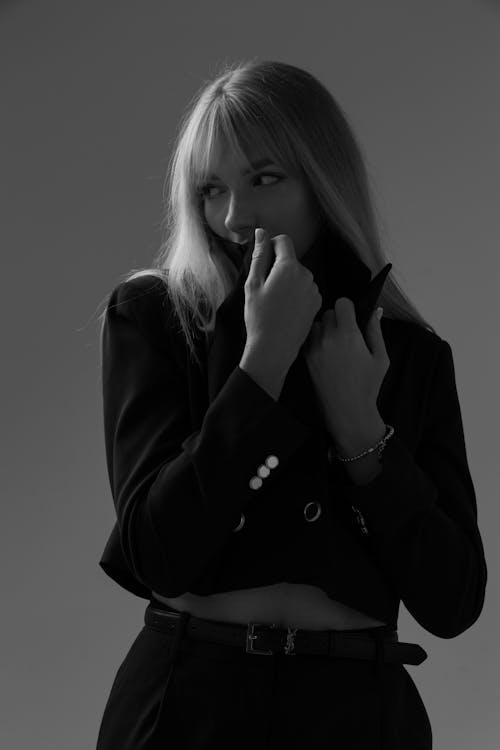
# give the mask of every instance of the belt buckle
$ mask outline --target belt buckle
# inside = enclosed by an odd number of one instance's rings
[[[274,623],[266,623],[250,622],[247,624],[246,645],[246,652],[252,654],[270,655],[274,654],[274,651],[270,649],[268,650],[264,650],[255,648],[254,641],[259,637],[254,631],[254,627],[261,627],[274,629],[278,626]]]

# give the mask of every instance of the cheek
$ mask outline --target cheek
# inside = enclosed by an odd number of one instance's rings
[[[271,226],[278,227],[277,231],[287,233],[287,229],[293,233],[300,229],[304,221],[307,211],[306,207],[302,198],[295,192],[290,192],[279,196],[273,196],[273,200],[269,200],[262,208],[262,213],[268,216]]]
[[[204,209],[204,214],[206,222],[212,229],[214,231],[219,233],[224,231],[224,225],[228,208],[228,207],[225,201],[220,200],[215,202],[208,202]]]
[[[287,205],[287,210],[289,217],[297,228],[301,226],[301,234],[307,237],[317,224],[318,216],[318,211],[308,198],[302,194],[298,194],[291,197]]]
[[[215,216],[214,211],[206,208],[206,207],[202,209],[202,216],[205,222],[211,230],[217,232],[218,223]]]
[[[286,199],[287,209],[290,213],[290,215],[297,218],[297,220],[303,221],[306,219],[312,218],[314,212],[310,197],[308,195],[303,189],[297,188],[296,190],[290,191]]]

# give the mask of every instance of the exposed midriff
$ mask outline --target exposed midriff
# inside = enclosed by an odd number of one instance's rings
[[[171,598],[160,595],[153,591],[153,596],[169,606],[179,611],[186,611],[196,617],[213,620],[244,624],[252,621],[269,624],[274,623],[278,626],[316,630],[330,629],[336,630],[368,628],[387,624],[328,596],[324,590],[317,586],[284,582],[255,588],[228,591],[205,596],[200,596],[188,592],[178,597]]]

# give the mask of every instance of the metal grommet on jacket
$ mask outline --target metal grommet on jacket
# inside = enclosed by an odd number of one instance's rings
[[[240,521],[237,526],[233,529],[233,532],[237,532],[242,528],[245,523],[245,516],[241,511],[241,516]]]
[[[322,511],[321,504],[317,501],[310,501],[305,505],[304,510],[304,516],[307,522],[312,522],[316,520],[320,517]],[[312,506],[311,512],[315,514],[311,517],[308,517],[308,509]],[[314,508],[316,509],[314,512]]]

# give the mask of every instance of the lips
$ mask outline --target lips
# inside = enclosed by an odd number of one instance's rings
[[[250,250],[252,253],[255,242],[255,237],[253,234],[252,237],[245,241],[246,242],[241,243],[241,251],[244,255]]]
[[[240,256],[244,257],[249,251],[253,253],[253,249],[255,242],[254,236],[244,242],[238,243],[227,240],[223,241],[225,246],[230,253],[234,253]]]

